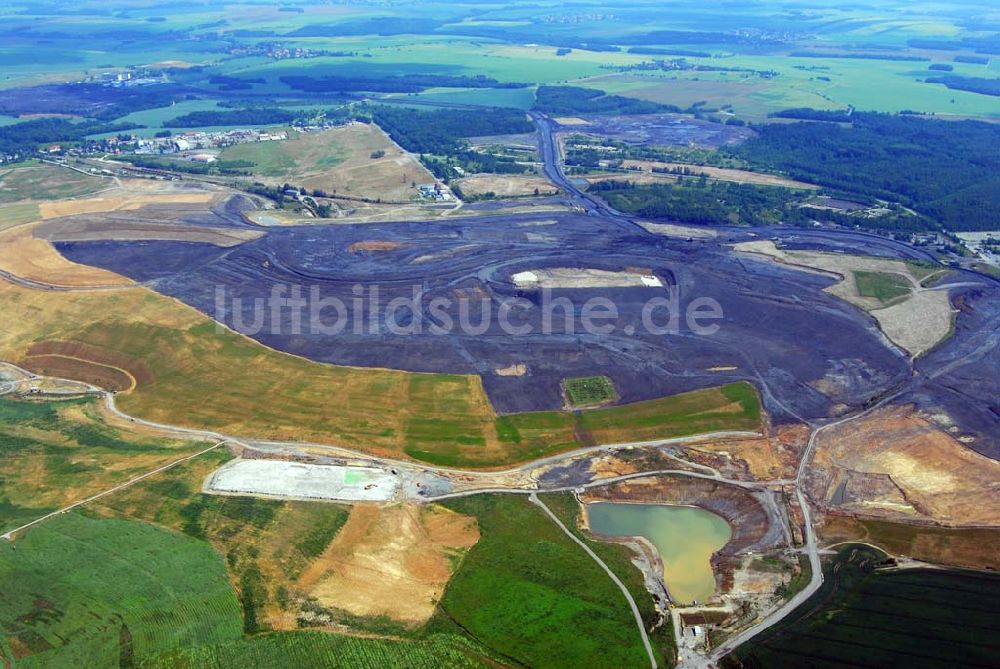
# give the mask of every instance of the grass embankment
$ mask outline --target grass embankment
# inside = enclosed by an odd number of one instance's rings
[[[296,667],[300,669],[354,667],[377,667],[381,669],[455,669],[496,666],[496,662],[481,652],[475,645],[456,635],[439,635],[421,641],[407,640],[352,637],[312,631],[300,631],[266,635],[218,645],[197,647],[162,655],[143,665],[145,669],[201,669],[208,666],[217,669],[242,669],[246,667]]]
[[[598,565],[539,509],[522,496],[481,496],[452,500],[445,505],[454,510],[477,517],[482,537],[466,556],[441,599],[439,614],[429,628],[450,631],[462,628],[480,642],[515,663],[536,667],[643,666],[649,663],[625,597]]]
[[[127,435],[103,422],[96,413],[95,400],[85,399],[57,402],[23,401],[0,398],[0,531],[6,531],[204,448],[208,444]]]
[[[225,557],[231,583],[239,593],[243,616],[243,629],[249,633],[294,627],[297,612],[295,582],[310,563],[321,554],[346,521],[349,511],[344,507],[333,504],[205,495],[200,492],[201,483],[208,474],[230,457],[225,451],[205,455],[101,500],[90,508],[101,515],[145,520],[207,542]]]
[[[570,412],[531,412],[502,416],[496,420],[498,437],[509,449],[502,460],[482,463],[497,465],[529,460],[576,448],[604,444],[651,441],[719,431],[756,431],[761,429],[761,407],[757,392],[750,383],[736,382],[719,387],[700,390],[630,404]],[[462,456],[458,451],[441,449],[436,453],[409,453],[413,456],[439,464],[457,466]]]
[[[657,656],[658,666],[669,667],[673,665],[676,648],[671,619],[667,616],[659,627],[654,628],[660,617],[656,610],[652,596],[646,589],[643,575],[632,561],[636,554],[624,544],[594,540],[587,532],[580,530],[578,521],[582,512],[581,506],[574,496],[568,493],[540,495],[542,500],[578,538],[585,542],[622,581],[636,602]]]
[[[985,573],[912,570],[880,573],[873,570],[887,556],[866,546],[853,545],[842,548],[824,567],[826,578],[819,591],[787,618],[753,639],[724,661],[724,666],[888,667],[991,666],[1000,650],[1000,622],[994,614],[994,604],[1000,593],[1000,577]]]
[[[2,282],[0,296],[7,317],[0,335],[0,358],[23,362],[31,347],[41,342],[70,342],[74,350],[100,364],[125,370],[139,382],[136,388],[116,398],[121,410],[148,420],[257,438],[333,443],[392,457],[404,454],[429,462],[462,466],[496,466],[518,462],[588,444],[648,440],[721,430],[759,429],[760,407],[752,385],[740,383],[643,402],[582,412],[545,412],[496,417],[478,377],[331,366],[281,353],[229,331],[220,329],[208,317],[175,301],[142,288],[117,292],[57,293],[27,289]]]
[[[499,449],[494,426],[495,417],[478,377],[351,368],[320,364],[278,352],[229,331],[219,330],[211,319],[175,301],[143,289],[109,293],[55,293],[26,289],[4,283],[0,284],[0,302],[6,311],[5,326],[0,333],[0,359],[22,361],[32,345],[45,340],[85,344],[80,350],[91,356],[100,351],[100,363],[126,370],[140,381],[136,389],[119,395],[118,404],[125,412],[151,420],[263,438],[337,443],[385,454],[401,455],[404,444],[432,443],[439,439],[475,454],[496,454]]]
[[[910,294],[912,287],[910,281],[901,275],[881,272],[855,271],[854,276],[858,292],[861,297],[872,297],[878,300],[883,304],[887,304]]]

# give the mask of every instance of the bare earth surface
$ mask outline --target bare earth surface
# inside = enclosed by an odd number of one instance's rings
[[[344,610],[359,616],[385,616],[408,625],[416,625],[430,619],[459,558],[479,540],[479,533],[475,519],[440,507],[408,504],[385,507],[359,505],[354,507],[347,522],[327,549],[307,570],[298,583],[324,606]]]

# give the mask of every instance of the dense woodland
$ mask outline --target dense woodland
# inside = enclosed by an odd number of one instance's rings
[[[661,105],[657,103],[614,95],[608,95],[603,90],[570,86],[540,86],[537,91],[535,109],[549,114],[564,115],[583,113],[602,114],[646,114],[671,111],[676,112],[681,111],[679,107]]]
[[[940,222],[948,230],[998,229],[1000,223],[1000,126],[976,121],[945,121],[932,118],[868,113],[853,113],[849,127],[828,123],[769,124],[758,128],[759,136],[742,144],[723,149],[719,154],[741,160],[755,168],[784,173],[792,177],[851,193],[857,193],[899,203]]]
[[[312,77],[308,76],[283,76],[279,79],[291,88],[307,92],[320,93],[355,92],[414,93],[433,87],[474,88],[524,88],[529,84],[513,82],[502,83],[494,79],[482,75],[472,76],[460,76],[425,74],[412,74],[408,75],[384,77],[370,76],[345,77],[339,76]]]
[[[203,111],[191,112],[164,122],[164,127],[173,128],[183,128],[217,126],[258,125],[278,124],[289,123],[296,119],[296,114],[290,111],[274,108],[249,108],[242,109],[219,111]]]
[[[88,121],[76,123],[64,119],[52,118],[42,118],[0,127],[0,155],[29,155],[34,154],[39,145],[82,141],[87,135],[117,132],[136,128],[141,126],[123,123],[111,124],[95,121]]]
[[[722,182],[711,182],[703,177],[682,178],[679,183],[641,185],[625,180],[606,181],[592,185],[589,190],[597,193],[612,206],[620,211],[645,217],[673,220],[701,224],[732,224],[755,225],[776,224],[789,217],[790,203],[801,197],[791,189]]]
[[[800,191],[779,187],[712,181],[703,176],[681,176],[677,183],[639,185],[627,180],[615,180],[593,184],[588,190],[599,195],[620,211],[645,217],[682,222],[715,225],[745,225],[756,226],[778,224],[806,226],[819,222],[836,224],[850,227],[859,226],[899,233],[915,232],[928,229],[929,221],[894,207],[878,216],[860,216],[839,211],[809,206],[809,198]]]
[[[445,110],[424,112],[402,107],[378,106],[372,110],[372,119],[406,150],[416,153],[449,154],[464,150],[464,139],[470,137],[534,132],[534,127],[522,110],[500,108],[472,110]]]
[[[942,84],[951,89],[964,91],[993,96],[1000,96],[1000,78],[965,77],[957,75],[944,75],[946,76],[931,77],[926,79],[927,83]]]

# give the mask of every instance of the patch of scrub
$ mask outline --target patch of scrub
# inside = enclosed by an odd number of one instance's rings
[[[663,577],[672,598],[677,603],[705,602],[715,593],[716,583],[710,562],[711,556],[729,541],[732,531],[727,522],[718,515],[696,507],[654,504],[611,503],[599,502],[586,505],[589,528],[596,534],[613,537],[643,537],[655,546],[663,563]]]
[[[252,494],[300,499],[321,499],[345,501],[386,501],[392,498],[399,486],[399,478],[376,468],[319,465],[273,460],[235,460],[216,471],[205,484],[206,492],[242,494]]]

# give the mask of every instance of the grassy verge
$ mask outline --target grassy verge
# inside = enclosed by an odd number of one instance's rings
[[[440,602],[440,612],[430,624],[432,631],[461,629],[512,663],[544,667],[639,666],[649,664],[625,597],[598,565],[538,509],[522,496],[483,496],[452,500],[446,505],[456,511],[477,516],[482,539],[466,556]]]
[[[636,602],[657,656],[658,665],[662,667],[673,666],[676,648],[671,620],[667,617],[663,620],[663,624],[654,629],[660,617],[655,608],[652,596],[646,589],[643,574],[632,562],[634,555],[632,550],[621,544],[594,540],[586,533],[580,529],[577,522],[582,511],[580,504],[573,495],[567,493],[542,495],[542,500],[576,536],[586,543],[623,582]]]

